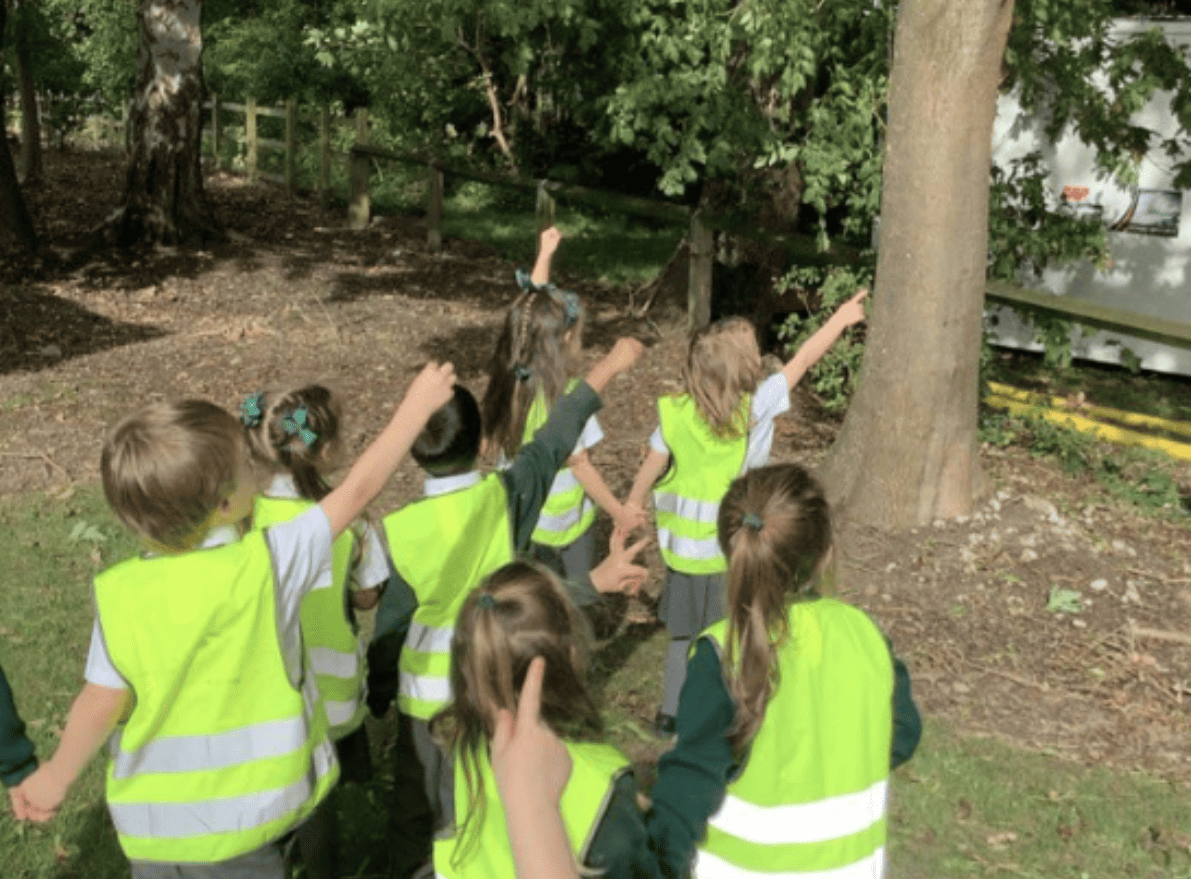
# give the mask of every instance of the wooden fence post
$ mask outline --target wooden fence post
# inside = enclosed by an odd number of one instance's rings
[[[543,179],[538,182],[535,210],[536,208],[537,222],[539,232],[554,224],[555,208],[555,201],[547,187],[548,180]]]
[[[368,189],[369,166],[370,161],[368,156],[352,152],[350,160],[350,174],[352,189],[351,201],[349,207],[349,225],[351,229],[358,230],[365,229],[368,225],[370,214],[370,203]],[[355,112],[357,124],[357,144],[365,145],[369,142],[367,111],[363,108],[357,108]]]
[[[291,197],[296,193],[297,137],[297,102],[291,99],[285,102],[285,141],[284,172],[286,191]]]
[[[439,253],[442,248],[442,234],[441,227],[443,211],[444,175],[442,170],[432,158],[429,167],[429,185],[427,219],[428,230],[427,235],[428,247],[432,253]]]
[[[712,230],[703,225],[700,210],[692,211],[690,227],[689,244],[690,263],[688,289],[688,331],[692,332],[709,324],[712,286],[712,270],[714,254],[714,234]]]
[[[257,139],[257,125],[256,102],[254,98],[247,98],[245,110],[246,169],[249,182],[256,182],[257,174],[258,144]]]
[[[222,140],[222,133],[220,120],[221,112],[221,105],[219,95],[213,92],[211,96],[212,106],[212,114],[211,118],[213,150],[214,154],[214,169],[217,171],[221,170],[222,164],[221,158]]]
[[[330,106],[325,104],[320,108],[319,125],[319,140],[320,160],[318,184],[320,208],[326,211],[330,201],[330,163],[331,159],[330,140]]]

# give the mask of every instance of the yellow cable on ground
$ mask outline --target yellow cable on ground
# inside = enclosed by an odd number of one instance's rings
[[[1106,418],[1126,424],[1150,427],[1191,437],[1191,423],[1168,420],[1159,417],[1092,405],[1080,406],[1073,406],[1067,398],[1028,392],[1005,385],[990,382],[989,386],[995,395],[1022,403],[1051,407],[1060,410],[1073,410],[1079,413]]]
[[[1075,413],[1068,407],[1056,409],[1042,405],[1027,403],[1010,396],[994,393],[985,397],[985,403],[993,407],[1006,409],[1014,414],[1043,418],[1051,422],[1091,434],[1106,441],[1124,445],[1139,446],[1160,451],[1179,460],[1191,461],[1191,444],[1179,442],[1129,430],[1121,427],[1105,424]],[[1187,432],[1187,425],[1182,425],[1182,432]]]

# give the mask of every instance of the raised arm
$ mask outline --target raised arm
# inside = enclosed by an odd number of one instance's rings
[[[863,288],[832,314],[825,324],[800,347],[793,357],[782,369],[791,390],[800,381],[804,374],[822,358],[846,328],[865,319],[863,300],[868,294],[868,288]]]
[[[449,362],[441,365],[432,362],[416,377],[391,420],[379,437],[360,455],[341,484],[321,500],[320,504],[330,523],[332,539],[336,538],[362,513],[364,509],[379,493],[409,450],[431,415],[452,398],[455,376],[453,366]]]
[[[552,259],[562,238],[560,231],[553,225],[543,230],[540,235],[539,251],[531,275],[531,282],[536,286],[543,286],[549,282],[551,271]]]

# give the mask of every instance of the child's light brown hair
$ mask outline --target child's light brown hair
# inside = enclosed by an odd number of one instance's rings
[[[235,487],[239,462],[244,452],[240,427],[235,418],[217,405],[200,400],[151,403],[119,422],[107,437],[101,455],[101,475],[107,503],[123,523],[161,549],[180,551],[190,548],[202,534],[203,525]]]
[[[458,615],[452,644],[450,678],[455,701],[434,720],[436,732],[442,730],[446,745],[462,765],[469,794],[468,812],[460,825],[453,860],[462,859],[471,843],[467,839],[470,826],[477,831],[483,824],[483,789],[478,763],[493,734],[498,710],[505,709],[515,714],[529,664],[538,655],[547,661],[541,699],[541,719],[562,738],[597,737],[602,733],[602,722],[588,686],[589,630],[582,614],[567,595],[557,577],[543,567],[518,560],[495,571],[469,595]]]
[[[741,399],[744,394],[753,392],[763,377],[763,367],[754,328],[746,318],[733,317],[718,321],[697,331],[692,335],[682,373],[684,387],[694,400],[699,411],[714,434],[722,439],[737,439],[747,434],[749,427],[749,413],[741,410]]]
[[[303,497],[317,501],[322,500],[331,490],[321,472],[334,464],[334,454],[339,448],[342,416],[340,403],[331,390],[322,384],[311,384],[286,392],[268,391],[250,395],[242,405],[240,418],[250,450],[255,460],[272,468],[283,468],[292,475],[296,488]]]
[[[727,558],[728,633],[722,656],[725,679],[737,710],[728,738],[735,749],[741,750],[753,739],[764,718],[767,702],[779,684],[778,649],[789,639],[788,612],[792,602],[817,595],[832,542],[829,508],[820,484],[803,468],[793,463],[754,469],[733,482],[721,502],[717,521],[719,545]]]

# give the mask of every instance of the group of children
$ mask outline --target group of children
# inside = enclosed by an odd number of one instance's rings
[[[191,400],[147,406],[117,424],[105,442],[100,464],[105,494],[115,514],[144,540],[145,553],[100,573],[95,582],[96,617],[84,678],[55,754],[38,768],[9,701],[0,698],[0,766],[18,819],[48,820],[100,746],[110,743],[105,799],[134,877],[284,877],[288,841],[314,879],[336,875],[335,784],[371,777],[364,715],[399,711],[393,876],[550,875],[543,857],[558,851],[610,876],[883,875],[887,774],[914,751],[920,730],[907,673],[866,615],[831,597],[831,534],[828,508],[816,481],[797,465],[768,466],[774,419],[789,408],[789,391],[847,327],[863,319],[863,290],[841,307],[780,371],[765,379],[754,330],[744,319],[723,320],[694,335],[681,371],[685,392],[658,401],[659,425],[626,499],[619,501],[588,456],[604,434],[595,416],[603,390],[642,356],[641,343],[621,338],[580,382],[572,373],[585,327],[583,304],[548,281],[560,234],[551,227],[501,329],[482,403],[456,381],[450,365],[429,364],[415,379],[389,424],[333,488],[325,477],[338,466],[341,403],[322,385],[248,396],[237,418],[211,403]],[[605,593],[636,589],[647,573],[637,562],[651,489],[659,547],[667,569],[659,613],[671,637],[655,728],[676,741],[661,759],[646,811],[625,756],[608,744],[588,681],[589,629],[583,610]],[[422,497],[374,521],[362,515],[408,452],[426,473]],[[597,565],[592,526],[598,506],[615,523],[608,553]],[[377,607],[374,638],[363,645],[354,612]]]

